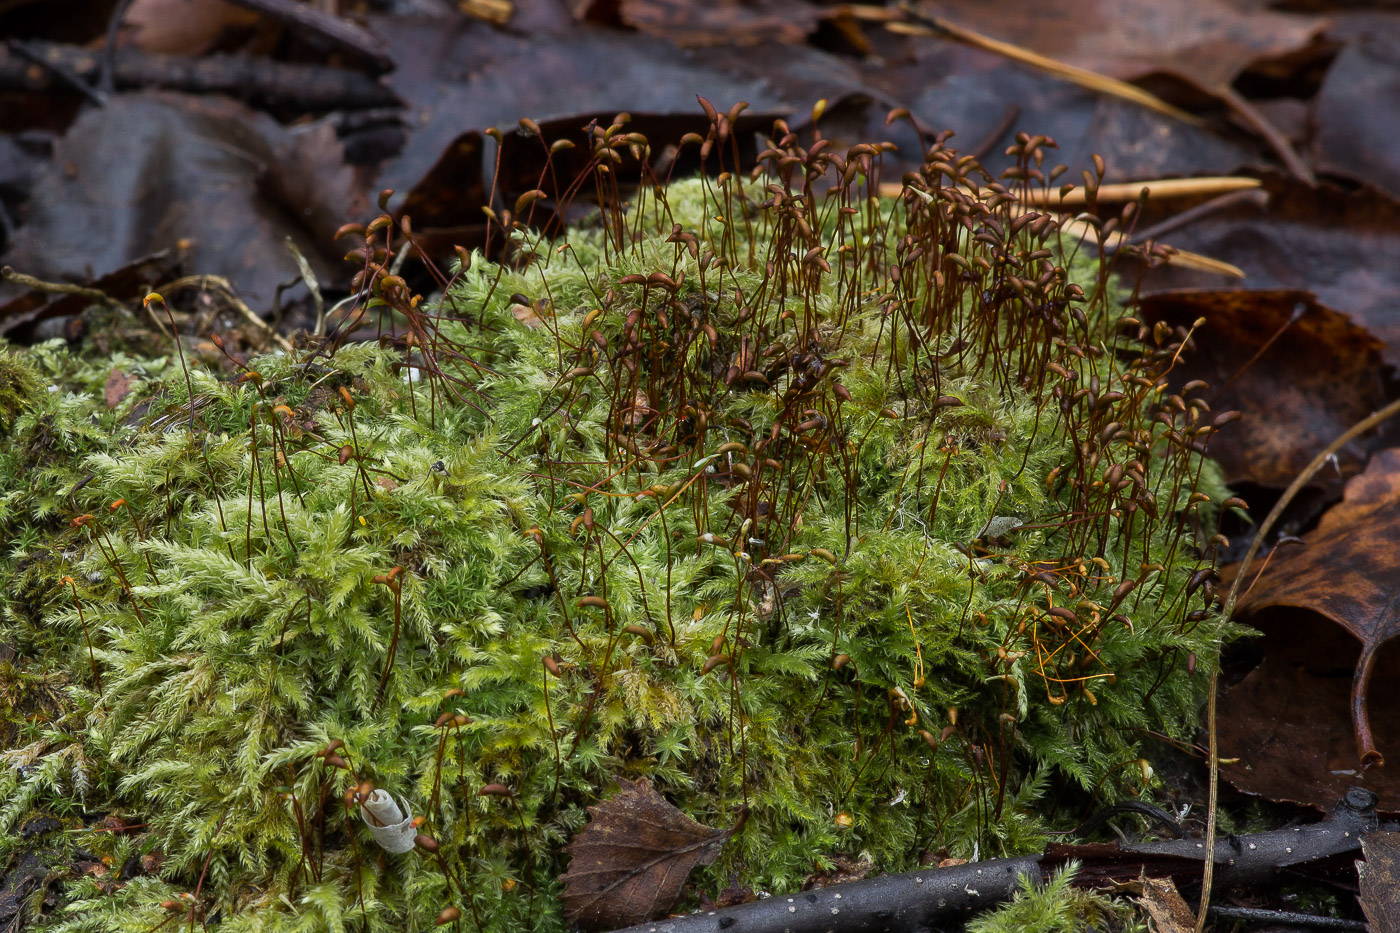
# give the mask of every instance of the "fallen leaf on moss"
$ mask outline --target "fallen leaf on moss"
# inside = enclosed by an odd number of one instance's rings
[[[712,863],[727,840],[742,826],[742,820],[731,830],[718,830],[693,821],[659,795],[644,777],[633,783],[620,778],[620,793],[589,810],[593,818],[566,847],[572,859],[568,871],[559,878],[566,885],[562,900],[569,921],[593,929],[624,927],[660,916],[674,905],[691,870]]]
[[[131,391],[132,377],[119,368],[113,368],[106,379],[104,387],[104,400],[108,409],[115,409]]]

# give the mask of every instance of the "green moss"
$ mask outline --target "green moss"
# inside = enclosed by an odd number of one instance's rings
[[[864,200],[859,191],[758,205],[769,190],[686,181],[569,234],[567,250],[515,230],[516,264],[472,263],[426,316],[391,285],[378,296],[412,329],[414,346],[347,345],[314,357],[262,356],[241,381],[181,369],[177,360],[82,360],[51,344],[27,352],[28,364],[59,387],[19,415],[0,456],[0,531],[17,574],[3,596],[3,638],[18,654],[3,676],[12,743],[0,781],[0,836],[41,808],[81,825],[81,813],[119,813],[141,828],[134,836],[78,831],[79,844],[114,858],[159,853],[160,869],[118,888],[70,884],[62,930],[147,930],[168,916],[159,903],[198,886],[201,915],[226,930],[427,929],[452,904],[490,929],[557,928],[561,847],[616,778],[646,776],[690,816],[718,827],[752,815],[698,885],[790,890],[838,854],[866,853],[882,871],[914,866],[926,851],[981,857],[1037,849],[1046,824],[1036,805],[1052,778],[1108,798],[1141,791],[1140,730],[1188,735],[1223,626],[1188,581],[1210,561],[1195,555],[1213,530],[1199,491],[1219,498],[1218,471],[1187,446],[1196,418],[1155,386],[1179,347],[1141,344],[1097,262],[1053,268],[1024,231],[994,247],[972,236],[1007,203]],[[347,798],[364,781],[407,799],[440,844],[443,861],[378,853]],[[100,385],[115,364],[139,376],[130,396],[109,412]],[[20,696],[42,688],[62,701],[38,717]],[[989,267],[961,274],[954,249]]]
[[[1072,882],[1078,866],[1072,862],[1040,889],[1023,877],[1021,889],[1010,902],[971,920],[966,927],[967,933],[1088,933],[1092,931],[1111,930],[1127,933],[1146,933],[1148,928],[1128,905],[1092,892],[1073,887]]]
[[[37,403],[38,395],[41,389],[38,375],[22,356],[11,351],[0,342],[0,439],[8,434],[18,417]]]

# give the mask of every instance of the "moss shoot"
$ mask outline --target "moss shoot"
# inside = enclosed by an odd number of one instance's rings
[[[1147,731],[1189,738],[1224,624],[1211,611],[1218,473],[1202,452],[1213,428],[1206,404],[1165,389],[1187,335],[1132,320],[1099,249],[1059,235],[1054,217],[1024,212],[1015,195],[1038,178],[1047,140],[1022,138],[1009,189],[936,140],[899,198],[876,198],[880,146],[802,148],[780,125],[751,182],[732,175],[638,188],[624,203],[608,168],[645,144],[616,128],[593,131],[601,211],[552,240],[522,226],[541,192],[493,218],[510,258],[500,265],[463,252],[435,298],[420,300],[389,268],[407,235],[386,219],[356,230],[363,305],[337,313],[339,339],[218,369],[180,357],[93,356],[52,343],[0,355],[0,530],[10,574],[1,599],[0,730],[0,855],[21,846],[16,830],[40,815],[60,819],[70,844],[107,868],[67,879],[47,929],[139,932],[194,918],[225,931],[427,930],[451,907],[465,930],[561,929],[562,847],[619,779],[646,777],[688,816],[717,828],[748,821],[692,887],[713,896],[733,882],[784,893],[840,858],[900,871],[931,857],[981,857],[1038,850],[1049,823],[1039,803],[1051,786],[1103,801],[1142,792],[1153,777],[1138,743]],[[391,856],[372,840],[360,804],[381,787],[422,818],[419,851]],[[132,380],[124,398],[103,397],[114,369]],[[358,323],[370,341],[343,339]]]

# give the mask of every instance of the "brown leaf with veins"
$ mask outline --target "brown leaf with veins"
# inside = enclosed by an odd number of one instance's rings
[[[1400,770],[1377,767],[1360,774],[1348,705],[1352,678],[1361,644],[1340,626],[1321,622],[1311,610],[1281,607],[1255,613],[1249,620],[1265,633],[1244,650],[1261,650],[1265,659],[1241,681],[1221,692],[1220,700],[1219,739],[1222,758],[1236,761],[1221,769],[1221,776],[1243,792],[1276,801],[1303,804],[1326,813],[1349,788],[1360,783],[1378,795],[1378,813],[1400,814]],[[1379,749],[1400,748],[1400,710],[1392,703],[1376,704],[1371,723]],[[1386,685],[1400,683],[1400,642],[1393,642],[1381,651],[1372,678],[1378,696]]]
[[[1368,921],[1368,929],[1374,933],[1400,930],[1400,833],[1375,831],[1364,835],[1361,843],[1365,861],[1356,861],[1359,884],[1358,898]]]
[[[1361,643],[1361,652],[1353,674],[1350,701],[1352,723],[1362,771],[1384,763],[1384,757],[1375,744],[1367,704],[1367,691],[1379,648],[1400,632],[1400,563],[1395,556],[1395,539],[1400,527],[1400,449],[1391,448],[1375,455],[1364,472],[1347,483],[1343,501],[1325,513],[1316,529],[1304,536],[1303,545],[1278,548],[1239,606],[1244,616],[1272,607],[1296,607],[1317,612],[1350,631]]]
[[[917,4],[921,10],[962,26],[1060,60],[1112,76],[1133,79],[1158,70],[1181,74],[1203,85],[1227,86],[1252,63],[1299,53],[1310,45],[1326,24],[1322,17],[1281,13],[1266,9],[1244,10],[1225,0],[1039,0],[1035,2],[987,3],[983,0],[939,0]]]
[[[562,899],[568,921],[593,929],[622,928],[661,916],[674,905],[691,870],[713,862],[728,839],[742,826],[743,818],[731,830],[717,830],[694,821],[663,799],[644,777],[634,783],[619,778],[620,792],[601,804],[589,808],[592,819],[565,848],[572,857],[568,871],[559,877],[565,888]]]
[[[1178,891],[1171,877],[1144,879],[1142,883],[1142,897],[1137,899],[1152,919],[1154,929],[1159,933],[1193,933],[1197,919]]]
[[[1138,307],[1146,320],[1189,326],[1198,317],[1207,319],[1195,338],[1195,346],[1172,371],[1174,387],[1200,378],[1210,385],[1196,395],[1208,401],[1213,411],[1240,410],[1244,418],[1209,441],[1209,453],[1223,466],[1227,483],[1250,482],[1273,488],[1285,488],[1327,443],[1389,400],[1383,343],[1343,314],[1321,303],[1309,291],[1281,289],[1251,290],[1232,288],[1166,291],[1142,298]],[[1336,494],[1343,478],[1360,472],[1369,451],[1367,441],[1360,439],[1341,449],[1336,465],[1319,474],[1310,484]]]

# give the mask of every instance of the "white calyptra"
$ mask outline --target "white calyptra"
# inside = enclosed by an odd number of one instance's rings
[[[417,831],[412,825],[413,814],[406,800],[402,801],[402,811],[389,792],[376,788],[362,804],[361,816],[377,843],[384,849],[393,854],[405,854],[414,848]]]

